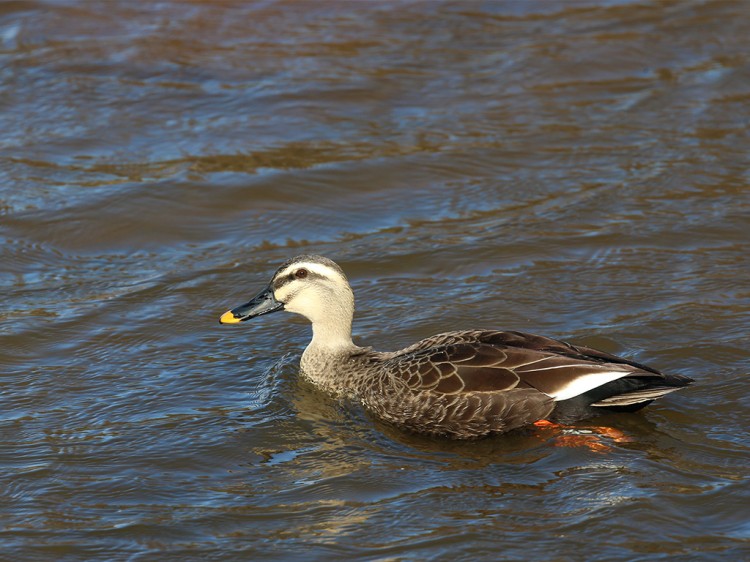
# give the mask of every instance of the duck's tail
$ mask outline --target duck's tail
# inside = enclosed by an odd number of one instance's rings
[[[552,417],[558,421],[578,419],[599,415],[609,412],[634,412],[648,405],[654,400],[687,386],[693,382],[691,378],[680,375],[669,375],[638,372],[606,383],[589,391],[570,399],[558,402]]]

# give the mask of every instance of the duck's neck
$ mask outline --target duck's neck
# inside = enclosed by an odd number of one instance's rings
[[[352,391],[349,387],[348,379],[341,371],[341,364],[345,362],[360,349],[352,342],[351,335],[353,312],[353,300],[346,299],[335,303],[331,303],[325,315],[317,318],[311,318],[312,322],[313,337],[303,354],[301,361],[301,367],[305,375],[311,379],[313,383],[332,393],[339,394],[346,394]]]
[[[351,332],[352,318],[346,320],[341,320],[335,323],[329,322],[312,324],[313,337],[307,349],[313,349],[317,354],[330,355],[336,355],[350,351],[354,346],[351,337]]]

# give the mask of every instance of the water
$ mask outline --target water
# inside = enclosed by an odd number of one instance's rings
[[[750,307],[750,8],[744,2],[540,2],[534,3],[28,2],[0,5],[0,287],[0,558],[10,560],[735,560],[750,558],[748,383]],[[296,254],[315,252],[336,259],[349,274],[357,297],[356,340],[386,351],[443,330],[481,327],[526,330],[589,345],[697,379],[695,384],[638,414],[611,416],[566,431],[535,429],[465,444],[406,435],[316,391],[297,377],[297,361],[310,333],[303,320],[279,314],[236,326],[219,326],[218,316],[262,289],[279,263]]]

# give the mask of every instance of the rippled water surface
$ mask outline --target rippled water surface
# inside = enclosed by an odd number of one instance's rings
[[[749,420],[750,307],[750,4],[743,2],[171,2],[87,1],[7,2],[0,5],[0,474],[0,559],[17,560],[735,560],[750,558]],[[534,429],[464,444],[406,435],[371,418],[356,405],[337,402],[299,379],[297,364],[310,332],[304,321],[281,313],[237,326],[219,326],[218,316],[263,288],[280,262],[298,253],[323,253],[345,267],[358,298],[355,337],[380,349],[395,349],[441,330],[479,327],[518,329],[589,345],[697,379],[696,384],[638,413],[609,416],[568,430]]]

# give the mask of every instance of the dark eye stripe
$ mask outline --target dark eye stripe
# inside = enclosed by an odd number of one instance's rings
[[[301,269],[276,278],[272,284],[274,289],[278,289],[291,282],[298,279],[325,279],[326,277],[311,270],[306,268],[301,268]],[[295,276],[303,269],[307,274],[302,277]]]

